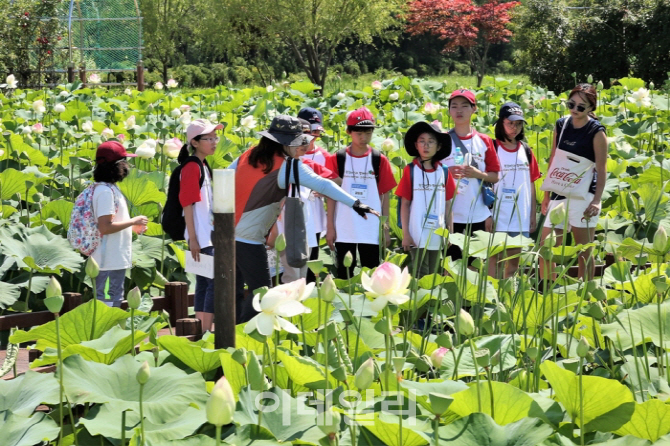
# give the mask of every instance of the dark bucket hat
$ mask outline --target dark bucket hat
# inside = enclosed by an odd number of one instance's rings
[[[278,115],[274,117],[268,130],[259,132],[260,135],[285,146],[299,146],[308,144],[314,137],[308,134],[303,134],[303,125],[298,118],[293,117],[286,115]]]
[[[435,135],[441,148],[436,153],[432,160],[439,161],[449,156],[451,152],[451,148],[452,144],[450,135],[444,132],[436,125],[424,121],[420,121],[411,126],[405,134],[404,143],[406,151],[410,156],[417,157],[419,154],[415,144],[421,134],[426,133],[431,133]]]

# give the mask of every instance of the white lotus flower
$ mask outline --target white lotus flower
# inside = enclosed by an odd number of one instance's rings
[[[364,272],[361,276],[361,282],[365,290],[368,291],[370,296],[376,298],[371,305],[372,311],[381,311],[390,303],[396,305],[401,305],[409,300],[409,296],[406,295],[411,278],[406,267],[402,270],[396,265],[389,262],[386,262],[377,267],[371,278]]]
[[[169,79],[166,84],[167,87],[170,88],[175,88],[178,86],[178,82],[173,79]]]
[[[427,113],[434,113],[438,111],[441,108],[439,104],[435,104],[430,102],[427,102],[424,106],[424,111]]]
[[[91,121],[86,121],[81,124],[82,131],[83,131],[88,134],[93,133],[93,122]]]
[[[181,112],[185,112],[190,111],[191,107],[191,106],[187,104],[184,104],[180,106],[179,109]]]
[[[379,81],[377,80],[372,82],[371,86],[373,90],[381,90],[383,87],[382,83]]]
[[[37,123],[32,126],[32,130],[34,133],[41,134],[43,133],[44,129],[43,125],[41,123]]]
[[[295,281],[285,284],[280,285],[275,288],[281,291],[286,291],[290,298],[298,302],[302,302],[308,298],[309,298],[315,286],[315,283],[311,283],[307,284],[305,278],[302,278]],[[311,313],[311,309],[303,306],[303,313]]]
[[[394,141],[390,138],[386,138],[382,143],[381,146],[382,151],[387,152],[393,151],[395,149],[395,145]]]
[[[172,159],[176,159],[178,156],[183,144],[177,137],[167,140],[163,146],[163,153],[167,156]]]
[[[181,113],[179,109],[177,108],[176,108],[172,110],[170,114],[172,118],[176,118],[175,119],[181,116]]]
[[[272,92],[276,90],[275,89],[272,85],[268,85],[266,88],[267,93],[268,92]]]
[[[116,135],[115,134],[113,130],[109,128],[105,128],[101,133],[101,136],[102,134],[103,138],[108,139],[112,138]]]
[[[4,154],[4,150],[0,149],[0,156],[1,158]]]
[[[212,122],[217,122],[217,114],[215,113],[213,113],[209,115],[207,119]]]
[[[130,96],[132,96],[132,90],[130,88],[126,88],[124,91],[124,94]]]
[[[184,126],[187,126],[192,121],[192,117],[190,113],[191,112],[186,111],[188,112],[183,113],[179,119],[180,123]]]
[[[6,88],[11,89],[16,89],[18,85],[18,83],[16,80],[15,76],[12,74],[11,74],[7,76],[5,81],[6,85]]]
[[[649,90],[644,88],[640,88],[637,90],[628,97],[631,102],[635,102],[639,106],[647,107],[651,105],[651,101],[650,94]]]
[[[163,89],[163,85],[162,82],[157,82],[154,84],[154,88],[157,90],[161,90]]]
[[[22,134],[27,135],[28,135],[32,134],[32,130],[30,126],[24,126],[22,129]]]
[[[250,130],[254,129],[257,125],[257,122],[254,116],[250,115],[245,117],[240,121],[240,125],[245,128],[245,129]]]
[[[66,109],[66,107],[62,104],[58,103],[60,104],[56,104],[53,109],[55,113],[61,113],[65,111]]]
[[[336,95],[336,96],[338,100],[342,100],[346,98],[346,94],[342,92],[341,92]]]
[[[389,95],[388,99],[392,101],[397,101],[399,98],[399,93],[395,92],[390,94]]]
[[[44,101],[42,100],[37,100],[33,102],[32,106],[33,110],[37,113],[43,113],[47,110],[46,109],[44,105]]]
[[[146,159],[150,159],[154,157],[156,153],[156,148],[155,150],[156,145],[154,140],[146,140],[136,149],[135,153],[139,158]]]
[[[134,115],[132,115],[126,119],[125,123],[125,127],[128,129],[134,128],[136,125],[136,119]]]
[[[59,97],[64,98],[66,98],[70,96],[70,93],[66,90],[64,90],[59,93]]]
[[[295,325],[283,318],[293,317],[304,313],[304,305],[293,298],[295,293],[287,288],[279,289],[276,287],[269,290],[261,299],[260,294],[256,294],[253,299],[253,308],[260,313],[251,319],[244,328],[244,332],[248,334],[256,330],[263,336],[271,336],[275,330],[284,330],[288,332],[297,334],[301,332]]]

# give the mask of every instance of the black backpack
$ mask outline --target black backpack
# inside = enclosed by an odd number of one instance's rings
[[[161,224],[164,232],[174,241],[185,240],[184,235],[186,227],[185,220],[182,207],[179,200],[180,186],[180,175],[182,168],[190,162],[196,162],[200,168],[200,174],[199,187],[201,188],[205,179],[205,173],[204,168],[206,165],[211,177],[211,169],[205,159],[204,163],[196,156],[189,156],[184,162],[175,168],[172,172],[170,176],[168,192],[166,203],[162,213]]]
[[[339,178],[344,179],[346,156],[346,149],[341,149],[335,153],[337,164]],[[372,164],[373,170],[377,184],[379,184],[379,174],[381,159],[381,152],[375,149],[372,149]]]

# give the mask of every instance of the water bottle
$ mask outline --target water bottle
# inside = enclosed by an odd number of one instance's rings
[[[463,155],[460,149],[460,148],[457,147],[455,150],[454,155],[454,161],[455,165],[460,165],[463,163],[464,159]]]

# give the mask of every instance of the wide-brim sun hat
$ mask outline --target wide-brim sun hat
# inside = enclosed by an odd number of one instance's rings
[[[225,126],[219,123],[217,124],[212,123],[208,120],[204,119],[196,119],[190,123],[187,129],[187,141],[190,142],[194,138],[198,136],[208,134],[214,131],[223,129]]]
[[[416,147],[416,142],[421,134],[426,133],[434,134],[438,141],[440,147],[433,158],[434,161],[438,161],[446,158],[451,154],[451,148],[452,144],[450,135],[444,132],[436,125],[424,121],[420,121],[411,126],[406,133],[404,139],[404,145],[407,153],[411,156],[418,157],[419,153]]]
[[[314,136],[303,133],[303,125],[298,118],[286,115],[276,115],[273,119],[269,128],[258,133],[261,136],[283,145],[293,147],[309,144],[314,138]]]

